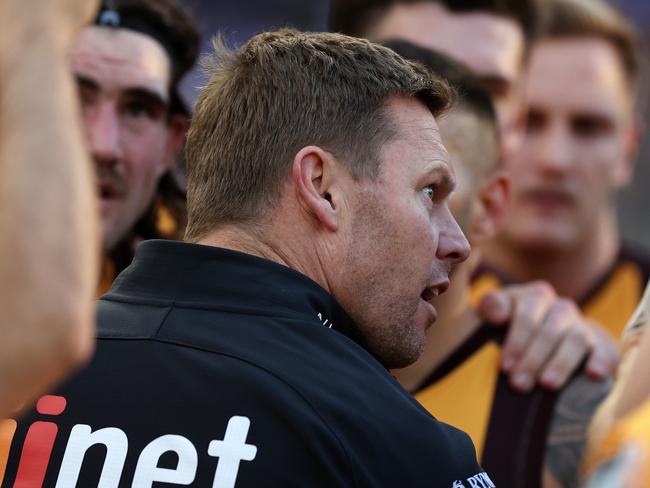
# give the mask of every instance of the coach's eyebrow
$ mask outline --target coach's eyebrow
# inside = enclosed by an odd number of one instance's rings
[[[444,194],[451,194],[456,189],[457,183],[455,176],[451,169],[449,162],[444,158],[435,158],[427,162],[427,169],[424,175],[427,178],[436,180],[436,184]]]

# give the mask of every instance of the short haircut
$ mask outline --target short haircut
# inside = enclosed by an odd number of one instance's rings
[[[626,76],[631,85],[635,86],[638,80],[641,62],[640,45],[639,39],[632,25],[612,6],[601,0],[549,0],[545,29],[541,33],[541,39],[584,38],[602,39],[614,47],[620,59]]]
[[[155,29],[164,40],[171,53],[172,70],[170,84],[170,91],[172,96],[176,96],[177,85],[184,75],[190,71],[196,63],[201,43],[201,33],[197,22],[180,0],[115,0],[111,3],[106,4],[123,16],[132,16],[143,19]],[[184,112],[184,107],[176,106],[177,100],[172,100],[172,112]]]
[[[485,124],[481,125],[489,132],[488,137],[493,138],[497,148],[499,137],[499,126],[495,108],[490,95],[479,78],[468,68],[446,55],[414,44],[404,40],[393,39],[380,42],[405,58],[418,62],[446,81],[457,93],[457,97],[454,110],[458,109],[467,111]],[[475,176],[480,177],[490,174],[499,167],[500,159],[492,160],[488,158],[483,158],[477,162],[476,167],[469,168]]]
[[[334,32],[339,32],[349,35],[361,37],[366,37],[372,28],[393,5],[431,2],[440,4],[450,11],[470,13],[475,12],[482,12],[504,17],[514,20],[521,27],[527,44],[533,40],[538,32],[542,9],[540,5],[540,0],[330,0],[329,29]]]
[[[453,92],[446,83],[418,64],[404,59],[389,49],[366,40],[330,33],[303,33],[288,29],[256,35],[236,52],[227,52],[219,41],[215,42],[216,59],[206,64],[211,76],[199,95],[186,146],[188,174],[188,226],[185,239],[196,240],[221,225],[257,222],[265,218],[277,203],[290,172],[295,154],[305,146],[316,145],[332,153],[358,179],[375,179],[381,171],[379,154],[381,147],[395,135],[395,125],[384,109],[391,94],[417,98],[436,116],[446,109],[453,97]]]

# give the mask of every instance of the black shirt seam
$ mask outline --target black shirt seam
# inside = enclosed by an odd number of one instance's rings
[[[136,301],[115,297],[103,297],[100,301],[122,303],[130,305],[139,305],[163,308],[167,307],[172,308],[215,312],[231,314],[237,314],[249,316],[272,317],[298,319],[297,314],[303,314],[307,317],[307,312],[301,312],[291,309],[287,309],[287,314],[278,314],[277,312],[273,315],[269,316],[269,310],[261,310],[257,312],[245,307],[236,307],[195,302],[178,302],[174,300],[154,299],[140,299]],[[167,320],[168,312],[163,320]],[[315,311],[313,316],[316,317]]]

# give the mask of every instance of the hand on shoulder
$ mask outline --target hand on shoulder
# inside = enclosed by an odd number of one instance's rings
[[[509,325],[510,329],[503,349],[502,368],[510,377],[511,386],[520,391],[528,392],[538,383],[547,388],[560,389],[585,360],[585,373],[594,378],[605,378],[613,375],[619,360],[619,352],[615,341],[604,328],[583,316],[574,302],[558,296],[548,283],[539,281],[520,285],[507,286],[484,295],[479,307],[479,313],[484,320],[497,326]]]

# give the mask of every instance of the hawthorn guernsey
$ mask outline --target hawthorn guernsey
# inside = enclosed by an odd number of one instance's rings
[[[478,465],[473,447],[467,435],[434,419],[390,375],[386,369],[367,352],[357,328],[330,295],[307,277],[289,268],[246,254],[205,246],[164,241],[150,241],[140,245],[133,264],[119,276],[110,292],[97,303],[99,336],[96,354],[89,366],[59,390],[40,399],[33,411],[17,422],[7,419],[0,427],[0,475],[3,487],[149,487],[153,486],[238,487],[424,486],[493,488],[494,484]]]

